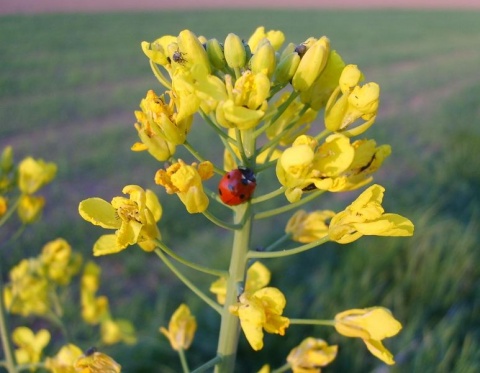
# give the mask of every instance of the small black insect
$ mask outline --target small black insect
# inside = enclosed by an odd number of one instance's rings
[[[184,55],[187,54],[179,51],[181,50],[177,50],[173,53],[172,58],[174,62],[184,65],[183,64],[188,61],[184,58]]]
[[[294,51],[301,57],[305,54],[307,50],[307,46],[304,44],[300,44],[296,46]]]

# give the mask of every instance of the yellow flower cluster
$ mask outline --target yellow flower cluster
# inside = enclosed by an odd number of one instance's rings
[[[69,244],[63,239],[59,238],[46,244],[43,248],[41,253],[38,257],[34,257],[22,260],[19,264],[12,268],[9,275],[9,280],[4,289],[3,295],[6,307],[11,313],[20,314],[24,316],[33,315],[45,315],[53,311],[54,304],[52,300],[58,286],[65,286],[69,284],[71,279],[80,269],[82,259],[80,254],[73,252]]]

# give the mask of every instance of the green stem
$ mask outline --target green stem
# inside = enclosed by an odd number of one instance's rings
[[[328,320],[308,319],[289,319],[290,321],[290,325],[312,325],[331,326],[335,326],[335,321],[333,320]]]
[[[318,141],[325,137],[330,133],[331,133],[331,131],[327,129],[324,130],[316,136],[315,137],[316,140]]]
[[[188,365],[187,358],[186,360],[185,352],[184,350],[180,348],[178,351],[178,352],[180,359],[182,367],[184,373],[189,373],[190,371]]]
[[[220,314],[222,314],[222,310],[220,306],[216,302],[210,298],[195,285],[180,272],[159,248],[156,248],[154,251],[171,271],[193,292],[201,299],[206,303],[212,308]]]
[[[207,362],[194,370],[190,373],[202,373],[206,371],[210,368],[213,367],[218,364],[222,361],[222,358],[220,356],[216,356],[216,357]]]
[[[208,161],[202,156],[201,156],[199,152],[193,148],[191,144],[187,141],[186,140],[183,144],[188,151],[200,162],[203,162]],[[224,170],[221,169],[216,166],[212,163],[214,170],[214,172],[218,174],[223,176],[224,172],[225,174]]]
[[[20,197],[19,196],[11,206],[10,205],[7,211],[0,219],[0,228],[5,223],[16,210],[18,206],[20,201]]]
[[[17,373],[18,371],[16,367],[14,355],[12,345],[9,334],[7,328],[7,318],[5,310],[5,306],[3,302],[3,284],[1,270],[0,268],[0,333],[5,359],[4,365],[9,373]]]
[[[226,271],[214,269],[200,265],[185,259],[174,252],[162,241],[156,240],[156,244],[160,247],[160,249],[168,255],[182,264],[198,271],[215,276],[224,277],[228,275]]]
[[[259,252],[260,251],[249,251],[247,255],[248,259],[253,259],[255,258],[260,259],[264,259],[284,257],[297,254],[311,249],[322,244],[329,241],[329,237],[328,235],[316,241],[296,247],[296,248],[286,250],[278,251],[267,252],[263,251]]]
[[[291,239],[291,234],[286,234],[284,235],[271,244],[264,249],[263,252],[270,252],[277,248],[277,247],[281,245],[286,241],[290,239]]]
[[[230,230],[235,230],[240,228],[240,224],[231,224],[224,221],[216,217],[207,210],[205,210],[202,214],[213,223],[222,228]]]
[[[269,200],[283,193],[286,189],[286,187],[281,187],[279,188],[266,194],[256,197],[251,200],[251,203],[254,204],[259,203],[264,201]]]
[[[270,210],[269,210],[255,214],[255,220],[262,219],[277,215],[291,210],[301,206],[307,203],[316,198],[325,192],[324,190],[317,190],[306,197],[294,203]]]

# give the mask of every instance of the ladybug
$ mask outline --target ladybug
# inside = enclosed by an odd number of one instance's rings
[[[248,168],[244,167],[240,167],[225,174],[222,178],[219,184],[218,189],[221,200],[226,204],[232,206],[236,206],[249,200],[252,196],[256,187],[256,179],[254,173]]]

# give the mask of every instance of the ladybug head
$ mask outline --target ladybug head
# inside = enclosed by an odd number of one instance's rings
[[[256,179],[254,174],[252,170],[246,167],[242,166],[238,167],[238,168],[240,172],[241,172],[244,179],[248,182],[256,182]]]

